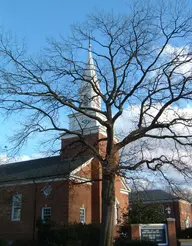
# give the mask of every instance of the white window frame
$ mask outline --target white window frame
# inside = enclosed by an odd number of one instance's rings
[[[191,217],[187,216],[185,222],[185,228],[189,228],[191,224],[190,222],[190,218]]]
[[[46,222],[45,215],[44,211],[45,213],[45,210],[48,210],[49,208],[50,212],[50,217],[48,218],[51,218],[51,207],[43,207],[42,210],[41,217],[43,222]]]
[[[21,219],[21,215],[22,199],[22,194],[17,194],[13,196],[12,199],[12,207],[11,220],[14,221],[20,221]]]
[[[119,203],[118,199],[116,198],[115,197],[114,210],[114,225],[117,225],[118,224],[118,220],[119,218],[118,217]]]
[[[86,222],[86,209],[82,207],[81,206],[79,211],[80,215],[79,213],[80,219],[80,223],[85,224]],[[82,211],[83,213],[82,215],[81,213]],[[82,216],[83,215],[83,218]]]

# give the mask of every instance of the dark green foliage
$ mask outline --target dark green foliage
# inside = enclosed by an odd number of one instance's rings
[[[99,241],[100,225],[94,224],[85,225],[81,224],[73,224],[65,225],[59,228],[55,227],[53,222],[49,221],[45,222],[47,223],[41,223],[39,220],[38,225],[38,231],[37,235],[38,245],[43,246],[61,246],[59,245],[66,246],[74,246],[72,245],[81,246],[97,246],[99,245]]]
[[[165,221],[166,217],[166,216],[162,208],[162,205],[160,204],[145,204],[140,200],[138,200],[131,204],[131,209],[129,209],[128,218],[127,224],[140,224],[157,223],[161,223]]]
[[[40,218],[37,222],[37,227],[38,229],[37,234],[37,238],[39,245],[43,246],[54,245],[53,242],[55,242],[56,238],[56,233],[54,232],[55,224],[53,221],[49,220],[47,220],[44,224],[43,222]]]
[[[5,240],[1,240],[0,238],[0,246],[7,246],[8,245],[6,241]]]
[[[130,225],[123,225],[125,226],[120,226],[118,232],[120,236],[118,237],[120,238],[116,239],[120,241],[131,240],[131,230]]]
[[[128,224],[127,226],[123,226],[119,228],[120,237],[116,239],[114,246],[128,246],[126,245],[131,246],[155,246],[159,245],[155,242],[148,241],[132,240],[131,239],[130,231],[130,227]]]
[[[177,231],[177,237],[180,238],[187,239],[191,239],[192,237],[192,227],[188,228],[187,228],[184,230]]]
[[[37,246],[38,245],[37,242],[34,242],[30,240],[25,239],[27,240],[23,239],[21,240],[17,240],[13,242],[12,246]]]
[[[121,238],[118,239],[117,239],[114,245],[115,246],[157,246],[159,245],[155,242],[145,241],[133,240],[135,241]]]

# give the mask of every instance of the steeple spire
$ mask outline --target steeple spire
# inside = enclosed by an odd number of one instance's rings
[[[98,81],[95,67],[94,62],[93,56],[92,55],[90,39],[89,38],[88,51],[88,58],[87,62],[86,67],[84,70],[83,76],[84,80],[82,80],[81,87],[79,91],[80,98],[82,107],[96,108],[100,109],[101,105],[100,98],[96,92],[97,91],[99,90],[99,85]]]
[[[88,46],[90,51],[91,47],[91,40],[90,42],[91,39],[89,34],[89,45]]]
[[[88,57],[86,67],[84,70],[84,76],[90,77],[90,79],[94,79],[94,81],[97,80],[96,70],[95,68],[94,61],[92,56],[91,45],[90,41],[89,40],[88,51]]]
[[[84,67],[83,73],[83,77],[79,90],[79,94],[80,106],[86,110],[90,114],[94,116],[94,115],[98,117],[104,117],[98,112],[94,111],[94,109],[101,110],[101,99],[98,92],[100,91],[99,85],[96,72],[96,68],[94,64],[94,60],[92,54],[90,41],[89,39],[88,50],[88,57],[85,68]],[[92,118],[88,117],[82,113],[75,113],[69,115],[69,129],[72,131],[78,131],[83,129],[86,132],[90,134],[90,132],[97,132],[101,130],[101,131],[105,132],[105,128],[96,120]]]

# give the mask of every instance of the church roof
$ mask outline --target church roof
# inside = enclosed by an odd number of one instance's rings
[[[55,157],[50,157],[37,159],[26,161],[1,165],[0,166],[0,183],[5,183],[9,182],[18,181],[32,180],[44,178],[63,177],[67,176],[68,175],[74,170],[80,166],[91,158],[90,156],[80,157],[79,157],[72,159],[67,159],[61,160],[61,156],[53,156]]]
[[[166,200],[172,200],[179,199],[179,197],[177,197],[160,189],[156,189],[158,190],[148,190],[133,192],[130,193],[129,197],[130,201],[134,202],[134,201],[138,200],[142,200],[144,202],[152,202]]]

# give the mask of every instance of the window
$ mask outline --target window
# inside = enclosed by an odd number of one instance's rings
[[[85,210],[85,208],[80,208],[80,223],[84,223],[82,224],[86,223]]]
[[[22,195],[20,194],[16,194],[18,195],[14,195],[12,199],[12,215],[11,217],[12,221],[20,221],[21,217],[21,211],[22,199]]]
[[[117,225],[119,221],[119,216],[118,218],[119,212],[119,202],[116,197],[114,207],[114,224]]]
[[[42,190],[45,196],[47,196],[51,193],[52,189],[53,188],[49,185],[46,185]]]
[[[45,207],[43,208],[42,209],[42,218],[43,222],[45,222],[51,218],[51,207]]]
[[[190,219],[188,215],[185,222],[185,228],[189,228],[190,226]]]

